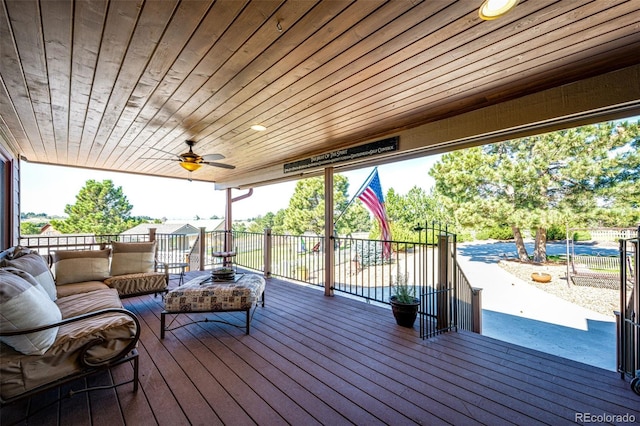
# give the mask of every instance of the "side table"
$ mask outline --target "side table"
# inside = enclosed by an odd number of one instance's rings
[[[181,286],[184,284],[184,277],[186,269],[189,265],[188,263],[179,262],[175,263],[162,263],[158,264],[158,268],[162,268],[166,273],[170,273],[170,270],[178,269],[180,270],[179,275],[178,285]]]

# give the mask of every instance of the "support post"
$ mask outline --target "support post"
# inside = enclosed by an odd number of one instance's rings
[[[272,230],[269,228],[264,228],[264,267],[263,274],[265,278],[271,278],[272,272]]]
[[[620,374],[621,380],[625,378],[624,357],[623,343],[624,339],[624,335],[622,331],[622,324],[621,311],[615,310],[614,314],[616,318],[616,364],[618,371]]]
[[[438,242],[438,272],[437,295],[437,305],[436,309],[437,327],[438,330],[444,330],[448,328],[449,324],[448,282],[449,273],[448,248],[448,235],[440,234]]]
[[[472,288],[472,301],[473,329],[472,331],[479,334],[482,334],[482,288]]]
[[[226,201],[225,224],[225,231],[224,246],[223,251],[228,252],[233,250],[231,238],[232,238],[232,223],[233,225],[232,216],[232,205],[233,201],[232,196],[232,189],[227,187],[226,192]],[[225,265],[227,260],[225,257]]]
[[[334,208],[333,185],[333,167],[328,167],[324,169],[324,188],[325,210],[324,246],[325,276],[325,288],[324,292],[325,296],[333,296],[335,284],[334,269],[334,261],[335,257],[334,246],[334,231],[333,227],[334,221]]]
[[[206,248],[205,239],[205,232],[206,228],[204,227],[200,227],[199,238],[198,237],[199,247],[199,269],[200,271],[204,271],[206,253],[205,252],[205,246]]]

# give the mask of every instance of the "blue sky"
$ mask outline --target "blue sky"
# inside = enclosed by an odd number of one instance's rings
[[[74,204],[76,196],[87,180],[91,179],[99,181],[111,179],[116,187],[121,186],[129,202],[133,205],[132,215],[172,219],[193,219],[196,215],[203,219],[216,215],[220,217],[224,216],[225,206],[225,191],[215,191],[213,183],[193,182],[186,180],[150,177],[121,173],[97,171],[58,166],[41,165],[24,161],[21,164],[21,212],[46,213],[50,215],[63,215],[65,205]],[[382,188],[385,194],[392,187],[397,193],[405,194],[414,186],[422,187],[427,193],[433,184],[433,179],[428,174],[428,170],[441,156],[432,156],[379,166],[378,170]],[[296,181],[255,188],[252,197],[233,203],[233,219],[245,219],[286,208],[296,185]],[[373,168],[371,167],[345,173],[349,179],[351,195],[358,190]],[[233,197],[246,192],[233,190]]]

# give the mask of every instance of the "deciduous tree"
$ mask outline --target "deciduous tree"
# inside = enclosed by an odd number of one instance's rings
[[[426,222],[434,222],[446,223],[446,215],[438,201],[436,196],[432,190],[428,195],[422,188],[415,185],[405,195],[397,194],[393,188],[388,189],[385,199],[387,214],[392,225],[393,239],[401,241],[418,241],[420,233],[416,229],[417,226],[423,227]]]
[[[284,232],[283,224],[285,215],[285,209],[280,209],[277,213],[269,212],[263,216],[259,216],[252,221],[248,228],[249,232],[260,233],[264,232],[264,230],[268,228],[272,230],[272,233],[276,234],[280,234]]]
[[[43,223],[25,222],[24,221],[20,223],[20,231],[21,235],[35,235],[39,234],[41,230],[44,225]]]

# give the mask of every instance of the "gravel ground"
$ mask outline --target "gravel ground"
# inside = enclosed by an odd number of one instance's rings
[[[563,299],[588,309],[615,318],[614,311],[619,310],[619,299],[620,295],[618,290],[606,289],[582,286],[568,285],[566,277],[566,264],[530,264],[522,263],[516,260],[500,260],[499,265],[508,272],[527,283]],[[531,279],[531,274],[534,272],[549,273],[552,277],[551,282],[545,284],[536,282]]]

